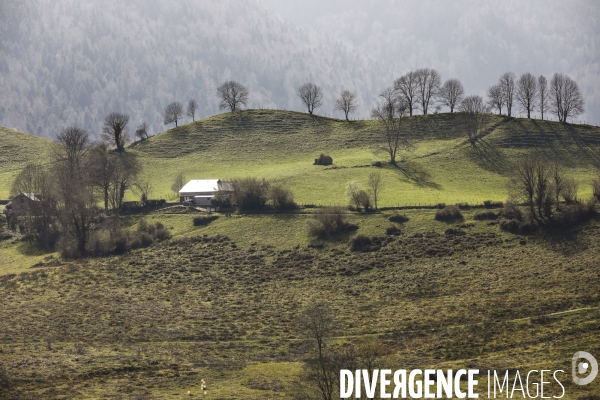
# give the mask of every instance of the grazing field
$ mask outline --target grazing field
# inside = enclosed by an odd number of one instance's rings
[[[391,222],[392,210],[371,213],[345,212],[349,223],[357,225],[357,230],[322,239],[308,235],[307,222],[317,208],[304,207],[284,213],[222,215],[203,226],[193,226],[199,211],[177,206],[140,215],[121,216],[122,228],[133,233],[142,217],[149,223],[162,222],[173,237],[121,255],[75,260],[61,259],[53,249],[42,249],[17,235],[0,239],[0,399],[166,399],[189,398],[224,399],[294,399],[310,346],[298,328],[299,315],[307,305],[324,300],[334,309],[337,327],[329,343],[342,348],[368,340],[380,343],[385,350],[377,359],[377,366],[394,369],[478,368],[484,377],[489,369],[520,371],[522,376],[532,369],[565,370],[561,378],[568,400],[596,400],[600,390],[597,381],[588,386],[575,386],[570,378],[572,353],[583,350],[600,356],[600,216],[570,228],[542,230],[525,236],[500,231],[497,220],[475,220],[478,209],[462,205],[462,217],[449,223],[434,220],[435,208],[402,209],[406,222]],[[180,171],[189,179],[251,176],[282,182],[293,190],[300,204],[346,204],[345,187],[350,179],[366,184],[368,173],[380,169],[385,184],[378,206],[471,203],[507,199],[506,183],[518,156],[541,152],[560,161],[580,184],[579,197],[591,195],[588,181],[600,173],[600,128],[490,115],[481,138],[473,148],[462,132],[459,114],[441,114],[408,118],[404,127],[415,145],[394,168],[379,151],[378,126],[375,121],[343,121],[284,111],[249,110],[234,114],[222,114],[164,132],[125,150],[143,164],[143,175],[153,183],[153,198],[170,196],[170,185]],[[0,198],[7,198],[14,175],[30,160],[49,162],[50,141],[0,128]],[[371,237],[370,252],[350,251],[349,240],[356,234]],[[311,163],[322,152],[334,157],[332,166],[316,166]],[[549,395],[560,395],[560,387],[550,386]],[[206,396],[201,389],[201,379],[207,383]],[[0,235],[6,223],[0,215]],[[382,168],[371,165],[383,160]]]
[[[378,362],[391,368],[470,368],[526,371],[539,368],[570,370],[570,357],[578,349],[600,354],[600,294],[600,272],[596,262],[600,254],[600,223],[597,219],[572,230],[518,236],[501,232],[493,222],[472,220],[473,210],[463,211],[464,219],[452,224],[433,220],[434,210],[408,210],[409,221],[397,225],[401,233],[394,237],[384,235],[390,213],[350,216],[361,232],[385,238],[380,250],[364,253],[348,251],[347,236],[326,240],[308,239],[304,233],[306,214],[219,217],[206,227],[192,227],[192,215],[153,214],[148,220],[160,220],[172,228],[175,238],[122,256],[76,261],[62,261],[52,257],[18,274],[3,274],[0,278],[1,313],[0,328],[0,358],[17,391],[39,398],[168,398],[200,395],[200,379],[207,381],[207,398],[290,398],[305,356],[305,344],[296,328],[297,317],[306,304],[324,298],[332,304],[339,325],[336,343],[354,343],[366,338],[377,338],[387,350]],[[564,376],[568,400],[594,393],[598,386],[576,387]],[[551,388],[551,394],[560,395],[560,388]]]
[[[413,146],[409,151],[401,152],[398,168],[385,163],[383,168],[371,166],[374,161],[388,161],[387,155],[382,152],[378,121],[344,121],[285,111],[249,110],[236,115],[222,114],[170,130],[132,146],[131,150],[144,163],[144,173],[154,182],[155,196],[169,196],[171,183],[180,171],[189,179],[218,178],[249,176],[280,181],[291,187],[299,203],[328,204],[346,204],[345,189],[347,181],[354,180],[366,184],[368,174],[375,170],[382,170],[384,184],[380,206],[388,206],[467,202],[506,199],[506,182],[515,161],[520,155],[535,152],[543,152],[567,165],[568,174],[580,182],[581,196],[589,196],[588,181],[597,174],[600,163],[600,129],[596,127],[567,125],[554,122],[531,120],[490,115],[482,138],[474,149],[468,142],[462,128],[461,115],[443,114],[411,117],[405,121],[405,132],[412,138]],[[333,156],[333,166],[316,166],[311,163],[323,152]]]
[[[345,121],[287,111],[261,110],[247,110],[235,114],[225,113],[165,131],[145,141],[132,144],[127,151],[139,159],[143,167],[142,176],[151,180],[153,198],[175,198],[170,186],[179,172],[183,172],[187,179],[229,178],[247,176],[279,181],[293,189],[297,202],[308,204],[346,204],[345,187],[348,181],[355,180],[365,185],[370,171],[382,171],[384,186],[381,193],[380,206],[388,206],[467,202],[480,203],[486,200],[503,201],[506,197],[506,182],[516,159],[523,154],[543,152],[566,165],[568,174],[580,182],[580,196],[587,197],[591,192],[588,181],[600,173],[600,128],[582,125],[571,125],[554,122],[490,115],[478,145],[474,148],[467,142],[459,114],[443,114],[416,116],[406,119],[405,130],[413,145],[411,149],[400,153],[398,167],[389,166],[386,153],[382,152],[378,121]],[[14,177],[27,161],[47,161],[50,141],[1,128],[0,138],[4,144],[0,149],[0,198],[7,198]],[[311,165],[321,152],[331,155],[335,164],[330,166]],[[375,161],[385,162],[381,168],[372,166]],[[134,200],[138,197],[130,192],[127,199]]]

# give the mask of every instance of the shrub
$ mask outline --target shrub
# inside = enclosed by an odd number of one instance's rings
[[[593,196],[599,201],[600,201],[600,177],[598,178],[596,178],[591,181],[591,184],[593,192]]]
[[[458,203],[457,205],[459,209],[464,210],[470,210],[471,208],[471,206],[467,203]]]
[[[288,188],[280,184],[274,184],[270,186],[269,195],[269,199],[274,209],[281,210],[290,209],[294,209],[298,206],[294,201],[293,192]]]
[[[494,220],[498,218],[498,214],[490,210],[485,211],[479,212],[474,214],[473,218],[476,220]]]
[[[240,211],[263,209],[266,204],[268,199],[269,183],[263,179],[262,181],[256,178],[249,177],[247,178],[236,178],[231,181],[232,193],[232,203],[237,206]]]
[[[161,222],[156,222],[155,227],[156,227],[155,238],[160,241],[166,240],[170,238],[171,238],[171,234],[164,226]]]
[[[360,233],[351,238],[349,242],[349,246],[352,251],[368,251],[372,244],[372,240],[367,235]]]
[[[354,181],[347,182],[346,191],[346,195],[350,205],[354,206],[359,211],[362,207],[366,212],[371,206],[371,198],[367,192],[361,188],[361,186],[358,182]]]
[[[205,226],[209,224],[218,218],[218,216],[210,215],[203,215],[199,216],[195,216],[193,219],[193,225],[196,226]]]
[[[346,217],[342,208],[340,207],[324,207],[317,210],[308,220],[308,231],[311,236],[324,237],[348,231],[356,230],[358,226],[350,224],[346,221]]]
[[[114,247],[113,252],[116,254],[122,254],[126,252],[130,249],[129,243],[130,241],[127,236],[121,233],[119,233],[119,235],[115,237],[114,242]]]
[[[323,153],[321,153],[319,157],[320,158],[315,159],[314,165],[331,165],[333,162],[332,157]]]
[[[454,205],[446,206],[442,209],[438,209],[435,214],[435,220],[442,221],[450,221],[458,219],[463,219],[463,217],[458,206]]]
[[[396,225],[392,225],[386,228],[386,234],[389,235],[394,235],[396,236],[400,234],[401,232],[401,231]]]
[[[88,254],[91,256],[106,256],[112,254],[122,254],[134,249],[146,247],[150,246],[156,240],[161,241],[171,237],[170,232],[166,229],[162,223],[149,224],[145,219],[140,219],[136,231],[130,232],[122,230],[117,218],[106,221],[102,229],[94,231],[88,246]]]
[[[500,215],[507,219],[514,219],[518,221],[522,221],[523,219],[523,214],[521,210],[517,204],[514,200],[508,200],[504,205],[503,209],[500,213]]]
[[[458,228],[448,228],[450,229],[446,229],[444,233],[447,236],[464,236],[466,233],[462,229]]]
[[[567,205],[573,204],[577,201],[577,197],[578,185],[574,178],[566,178],[562,184],[562,187],[560,191],[560,196],[563,198]]]
[[[211,201],[212,206],[217,207],[228,208],[232,207],[232,197],[233,197],[231,193],[223,190],[218,190],[215,195]]]
[[[530,222],[526,222],[513,219],[507,220],[505,219],[500,222],[499,226],[501,230],[517,234],[525,234],[534,232],[536,230],[536,226]]]
[[[401,214],[397,211],[395,211],[388,219],[390,222],[403,223],[408,221],[409,219],[408,217],[402,214]]]
[[[495,202],[491,200],[485,200],[483,203],[486,209],[487,208],[498,208],[503,206],[503,203],[501,202]]]
[[[567,207],[563,207],[560,213],[557,214],[555,220],[555,225],[567,227],[571,227],[576,225],[579,223],[587,221],[597,215],[597,201],[595,197],[591,197],[586,203],[577,203]]]

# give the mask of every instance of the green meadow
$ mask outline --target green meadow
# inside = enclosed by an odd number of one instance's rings
[[[193,226],[193,218],[201,212],[179,206],[120,218],[123,228],[133,233],[142,217],[149,223],[162,222],[172,238],[121,255],[65,261],[53,249],[43,249],[17,236],[0,242],[0,385],[4,376],[11,381],[10,389],[0,389],[0,398],[85,399],[295,399],[310,346],[298,329],[298,316],[307,305],[325,299],[334,311],[337,325],[329,344],[343,347],[369,340],[378,342],[386,350],[376,358],[377,367],[395,369],[441,369],[476,368],[480,370],[480,396],[485,397],[487,370],[518,372],[523,376],[531,369],[561,370],[566,400],[596,400],[600,390],[599,382],[577,387],[570,378],[572,354],[582,349],[600,357],[600,217],[568,228],[553,228],[522,236],[502,231],[497,220],[477,220],[474,215],[482,209],[463,205],[461,218],[448,223],[434,220],[435,208],[401,209],[408,221],[391,223],[392,209],[372,213],[346,212],[347,221],[358,226],[356,231],[325,238],[309,237],[306,223],[316,208],[304,207],[284,213],[220,215],[206,226]],[[351,179],[366,184],[369,173],[381,170],[384,185],[379,207],[464,203],[480,207],[484,200],[505,201],[507,194],[506,183],[518,158],[538,151],[560,161],[579,183],[579,197],[590,197],[589,181],[600,173],[600,128],[490,115],[478,146],[467,143],[458,114],[441,114],[408,118],[404,126],[414,145],[402,153],[397,168],[390,165],[380,147],[380,132],[376,121],[343,121],[286,111],[248,110],[239,113],[218,115],[172,129],[130,146],[125,150],[143,164],[143,176],[153,183],[153,198],[173,198],[170,187],[176,175],[182,171],[188,180],[250,176],[281,182],[292,189],[298,204],[346,204],[345,186]],[[0,198],[7,198],[14,176],[29,161],[49,162],[51,141],[0,128]],[[372,237],[376,247],[366,252],[351,251],[348,242],[357,232]],[[321,152],[333,156],[332,166],[311,165]],[[561,395],[556,384],[545,395]],[[207,383],[206,396],[201,390],[201,379]]]

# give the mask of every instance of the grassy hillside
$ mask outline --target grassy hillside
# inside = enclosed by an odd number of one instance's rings
[[[144,163],[146,176],[154,182],[155,196],[169,196],[171,182],[180,171],[189,179],[253,176],[281,181],[293,189],[299,202],[321,204],[345,204],[345,184],[352,179],[366,184],[368,174],[378,168],[370,166],[373,161],[387,161],[387,155],[380,151],[381,144],[378,123],[374,121],[344,121],[285,111],[249,110],[236,115],[222,114],[164,132],[146,141],[132,145],[131,150]],[[544,151],[554,158],[558,158],[568,166],[568,173],[582,183],[580,195],[587,195],[590,189],[585,185],[600,164],[600,129],[596,127],[565,125],[553,122],[490,116],[485,131],[485,136],[474,149],[466,142],[459,114],[441,114],[411,117],[404,127],[413,140],[414,147],[400,156],[399,168],[386,165],[382,170],[385,185],[381,198],[382,206],[467,202],[481,202],[486,199],[501,200],[506,198],[505,182],[515,160],[524,152]],[[334,166],[313,166],[312,162],[322,151],[334,157]]]
[[[398,169],[387,164],[382,169],[370,166],[373,161],[388,161],[387,155],[382,151],[378,123],[374,121],[344,121],[288,111],[260,110],[247,110],[235,114],[225,113],[168,130],[145,141],[132,144],[128,150],[141,161],[144,167],[143,175],[152,181],[154,197],[173,197],[170,186],[178,172],[184,172],[187,179],[228,178],[242,176],[251,176],[281,181],[293,189],[298,202],[320,204],[345,204],[345,186],[348,181],[356,180],[365,184],[369,173],[377,169],[382,171],[384,182],[380,206],[469,202],[481,202],[485,200],[504,200],[506,196],[505,183],[515,160],[525,152],[542,151],[562,161],[568,168],[568,173],[580,182],[580,195],[586,196],[591,192],[586,182],[597,173],[600,166],[600,128],[490,115],[483,138],[475,148],[466,142],[459,114],[442,114],[410,117],[404,125],[414,144],[413,149],[401,153]],[[0,198],[6,198],[14,176],[27,161],[47,159],[50,141],[10,130],[0,128]],[[334,165],[327,167],[311,165],[322,151],[334,158]]]
[[[600,355],[600,299],[599,294],[600,218],[573,228],[547,231],[524,236],[499,231],[497,221],[476,221],[473,210],[463,210],[464,219],[453,223],[434,221],[434,209],[407,210],[408,222],[396,224],[399,234],[386,237],[391,212],[366,214],[348,213],[349,221],[359,226],[358,233],[378,237],[379,250],[363,254],[348,250],[349,233],[325,240],[308,237],[306,226],[311,209],[300,209],[288,214],[220,216],[207,226],[193,227],[191,214],[170,214],[168,209],[145,215],[148,222],[163,222],[174,238],[125,255],[67,261],[17,238],[0,241],[0,363],[16,388],[9,396],[28,398],[90,399],[113,398],[200,398],[200,379],[206,379],[209,399],[292,399],[307,348],[296,328],[297,317],[305,305],[323,298],[332,304],[339,325],[332,342],[342,345],[374,338],[387,349],[377,362],[388,368],[472,368],[520,371],[523,377],[530,369],[564,369],[565,400],[577,400],[600,391],[597,384],[577,388],[568,377],[573,352],[583,350]],[[345,203],[344,188],[348,179],[365,182],[374,161],[387,159],[374,153],[378,145],[377,123],[372,121],[347,122],[290,112],[251,110],[234,115],[224,114],[173,129],[130,147],[127,152],[139,159],[155,188],[155,196],[169,193],[172,178],[181,170],[190,178],[252,176],[283,181],[295,191],[298,202]],[[490,116],[484,137],[474,149],[465,141],[458,115],[444,114],[409,118],[406,128],[416,143],[397,168],[386,165],[382,170],[386,184],[380,205],[497,200],[506,198],[505,182],[517,157],[539,150],[563,162],[582,184],[599,171],[600,132],[599,128]],[[48,141],[2,129],[1,178],[7,181],[29,160],[47,160]],[[333,167],[313,166],[311,161],[323,151],[334,157]],[[134,230],[140,216],[128,216],[121,220],[124,229]],[[555,384],[545,395],[561,395]],[[590,193],[583,185],[580,194]]]
[[[48,140],[7,128],[0,127],[0,199],[7,199],[10,191],[10,187],[17,173],[29,162],[43,160],[47,160],[52,142]]]

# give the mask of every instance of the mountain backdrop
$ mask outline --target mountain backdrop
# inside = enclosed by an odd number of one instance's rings
[[[193,97],[199,104],[198,118],[218,113],[217,85],[230,78],[248,86],[251,94],[248,107],[304,110],[296,93],[299,85],[310,80],[322,86],[325,94],[321,114],[340,116],[333,108],[335,98],[343,88],[357,92],[360,105],[355,117],[367,117],[378,93],[404,72],[421,67],[437,68],[443,80],[453,77],[461,78],[468,94],[482,94],[504,72],[543,74],[549,77],[555,72],[566,72],[578,82],[586,101],[587,113],[578,119],[600,125],[600,63],[598,55],[599,5],[592,1],[575,1],[568,7],[559,2],[545,1],[491,3],[464,1],[453,2],[452,6],[439,2],[344,1],[318,2],[313,0],[282,2],[271,0],[177,1],[163,0],[97,1],[85,0],[3,0],[0,4],[0,125],[50,138],[67,125],[83,126],[98,138],[104,116],[115,111],[130,115],[132,130],[145,119],[154,133],[164,130],[161,114],[168,103],[178,100],[184,104]]]

